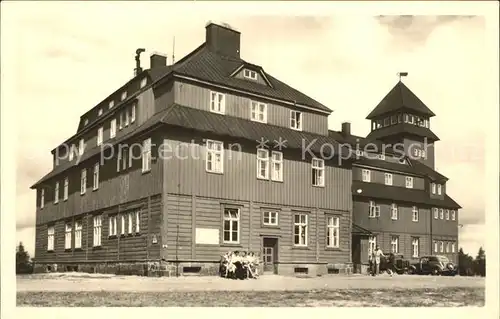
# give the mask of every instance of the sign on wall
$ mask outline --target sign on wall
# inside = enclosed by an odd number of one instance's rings
[[[196,228],[196,244],[209,244],[218,245],[219,243],[219,229],[198,228]]]

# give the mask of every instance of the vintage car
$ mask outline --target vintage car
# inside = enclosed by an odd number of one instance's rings
[[[392,272],[399,274],[407,274],[410,267],[410,263],[409,261],[405,259],[403,255],[396,255],[392,253],[391,253],[385,258],[381,258],[381,262],[380,269],[381,272],[387,271],[388,269],[392,270]]]
[[[455,276],[459,268],[451,262],[446,256],[438,255],[421,256],[418,262],[412,264],[408,271],[409,274],[430,275]]]

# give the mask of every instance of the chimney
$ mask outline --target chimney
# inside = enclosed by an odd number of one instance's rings
[[[209,50],[222,55],[239,59],[240,57],[240,32],[233,29],[227,24],[216,24],[213,22],[209,22],[206,26],[206,44]]]
[[[150,69],[154,69],[168,65],[167,64],[167,59],[166,55],[161,54],[157,53],[153,53],[150,57]]]
[[[343,122],[342,124],[342,128],[341,132],[344,136],[348,136],[351,135],[351,124],[348,122]]]
[[[136,67],[134,70],[134,76],[136,76],[140,73],[141,73],[143,69],[142,68],[140,65],[140,54],[146,51],[145,50],[144,48],[138,48],[136,51],[135,62],[136,60]]]

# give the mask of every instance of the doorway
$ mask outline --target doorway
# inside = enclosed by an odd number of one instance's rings
[[[263,270],[265,274],[276,274],[276,266],[278,254],[278,239],[276,238],[264,237],[263,240],[262,256],[263,258]]]

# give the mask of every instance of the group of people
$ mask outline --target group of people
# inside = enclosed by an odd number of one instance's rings
[[[381,273],[381,263],[384,262],[384,266],[382,270],[385,270],[392,277],[393,273],[392,268],[392,261],[394,257],[392,253],[390,256],[385,255],[382,251],[378,245],[376,247],[369,256],[369,272],[373,277]]]
[[[259,259],[257,255],[252,252],[238,251],[230,252],[225,254],[221,257],[220,274],[222,277],[236,279],[244,279],[251,278],[256,279],[258,276],[259,263]]]

